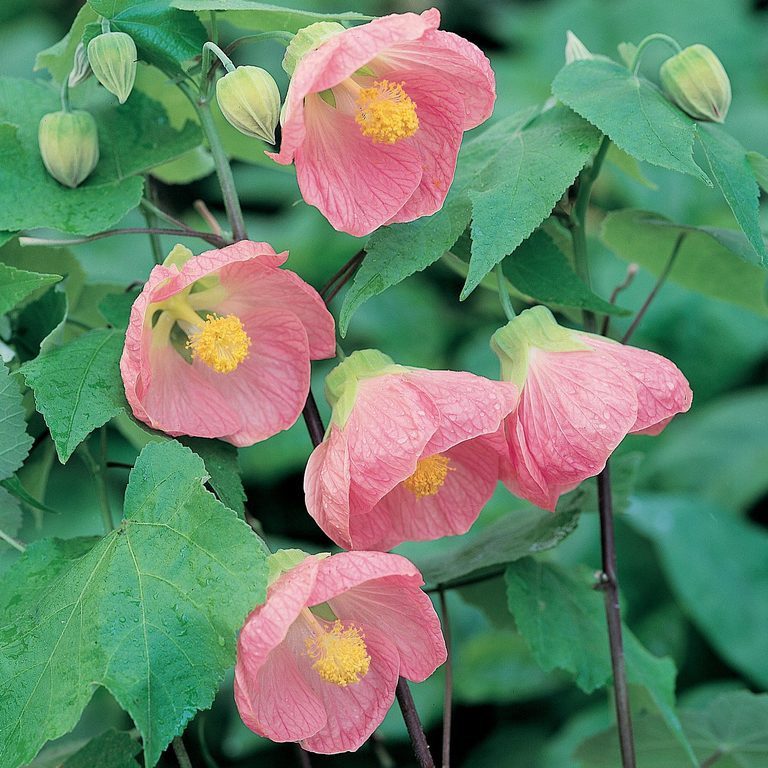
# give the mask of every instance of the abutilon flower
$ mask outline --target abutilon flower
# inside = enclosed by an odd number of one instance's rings
[[[267,244],[244,241],[196,256],[178,244],[163,265],[155,266],[133,306],[120,365],[127,399],[136,418],[167,434],[219,438],[239,446],[251,445],[291,426],[298,418],[309,390],[310,360],[335,356],[334,321],[317,292],[292,272],[278,268],[287,260],[287,252],[278,254]]]
[[[372,349],[353,353],[328,375],[325,390],[334,412],[324,440],[309,457],[304,483],[307,511],[334,542],[346,549],[388,549],[404,541],[431,540],[468,530],[495,489],[499,477],[498,436],[494,434],[517,403],[517,388],[510,383],[493,381],[465,372],[433,371],[396,365],[385,355]]]
[[[297,741],[307,750],[326,754],[357,750],[381,722],[392,704],[399,675],[417,682],[426,679],[446,658],[446,650],[438,619],[427,595],[420,590],[423,580],[418,570],[402,556],[377,552],[347,552],[329,556],[310,556],[282,574],[269,586],[266,602],[251,612],[239,636],[235,674],[235,699],[242,720],[252,731],[278,742]]]
[[[504,420],[506,447],[501,472],[502,480],[516,494],[545,509],[553,510],[560,495],[574,488],[585,479],[600,473],[614,449],[628,433],[659,434],[675,414],[688,411],[693,395],[686,379],[672,362],[655,353],[622,344],[597,335],[575,331],[559,326],[548,309],[538,306],[524,311],[493,335],[491,345],[501,362],[502,379],[515,383],[521,389],[518,409]]]
[[[269,155],[280,164],[295,162],[299,186],[305,201],[319,209],[336,229],[358,236],[366,235],[383,224],[410,221],[440,210],[452,181],[463,132],[484,122],[491,114],[495,98],[495,79],[487,58],[475,45],[452,33],[438,30],[441,14],[434,8],[419,15],[411,13],[389,15],[350,29],[334,23],[320,23],[301,30],[287,50],[284,66],[292,76],[282,119],[282,141],[279,153]]]

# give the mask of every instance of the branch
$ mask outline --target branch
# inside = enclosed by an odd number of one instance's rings
[[[400,676],[396,689],[396,695],[414,751],[420,768],[436,768],[417,712],[415,707],[410,689],[406,680]]]
[[[136,234],[148,234],[167,235],[179,237],[192,237],[201,239],[217,247],[223,247],[228,244],[224,239],[212,234],[189,229],[176,229],[152,227],[142,227],[138,228],[121,228],[110,230],[79,238],[69,238],[53,239],[29,237],[19,237],[20,246],[40,246],[63,247],[87,243],[105,238],[121,235]]]
[[[442,768],[449,768],[450,764],[451,725],[452,715],[452,687],[453,683],[452,666],[451,631],[450,620],[445,592],[442,588],[439,592],[443,630],[447,652],[447,657],[445,665],[445,679],[443,711],[442,758]]]

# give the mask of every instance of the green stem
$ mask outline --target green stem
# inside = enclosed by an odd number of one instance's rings
[[[206,52],[210,52],[218,58],[228,72],[233,72],[236,68],[232,61],[216,43],[209,41],[203,45],[203,54],[204,58],[203,63],[203,72],[204,76],[207,76],[208,70],[208,66],[206,66],[206,59],[210,62],[210,57],[206,56]]]
[[[156,211],[159,211],[154,204],[147,200],[143,200],[141,207],[144,218],[148,229],[152,229],[156,227],[158,223]],[[162,264],[164,258],[162,245],[160,241],[160,237],[155,231],[148,234],[150,241],[150,245],[155,265]],[[151,179],[147,176],[145,182],[147,188],[148,194],[154,196],[154,191]]]
[[[440,258],[448,268],[461,277],[466,278],[469,270],[467,263],[450,251],[446,251]],[[517,299],[530,304],[534,303],[533,299],[517,290],[505,277],[504,280],[505,288],[509,294]],[[488,273],[481,281],[478,287],[497,293],[498,289],[497,277]]]
[[[234,240],[239,241],[247,238],[247,234],[240,203],[229,162],[216,128],[210,108],[207,100],[195,98],[186,84],[180,82],[179,86],[195,108],[212,154],[229,222],[231,227]]]
[[[497,289],[499,298],[505,315],[508,321],[515,318],[516,314],[507,289],[506,280],[503,272],[502,263],[500,262],[496,265]]]
[[[60,96],[62,111],[69,113],[71,109],[70,104],[69,97],[69,93],[68,76],[63,81],[61,87]]]
[[[274,40],[281,43],[287,48],[294,36],[293,34],[288,32],[275,31],[273,32],[265,32],[241,37],[236,39],[225,48],[225,53],[231,55],[236,49],[245,44],[253,43],[268,40]]]
[[[578,182],[578,193],[571,212],[569,226],[573,243],[574,257],[574,267],[579,278],[589,287],[590,283],[590,276],[586,232],[586,220],[592,188],[598,176],[610,144],[609,136],[603,136],[600,146],[590,167],[581,172]],[[593,333],[596,329],[596,321],[593,313],[585,310],[583,314],[585,330]]]
[[[6,533],[0,528],[0,540],[4,541],[12,547],[18,551],[22,553],[26,551],[26,547],[23,543]]]
[[[666,43],[674,49],[675,53],[679,53],[682,49],[678,42],[670,36],[662,33],[654,33],[644,38],[637,46],[631,68],[632,74],[636,76],[639,70],[642,54],[649,44],[655,41],[661,41]]]
[[[181,768],[193,768],[192,763],[187,752],[181,736],[178,736],[173,739],[172,743],[173,749],[180,767]]]
[[[106,481],[106,428],[102,427],[100,433],[100,461],[96,462],[85,441],[78,448],[79,454],[94,478],[103,524],[107,534],[114,530],[114,524],[112,518]]]

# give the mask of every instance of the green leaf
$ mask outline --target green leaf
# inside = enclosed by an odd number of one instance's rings
[[[598,148],[600,137],[595,129],[569,109],[559,105],[545,112],[532,121],[521,126],[515,118],[498,123],[467,145],[462,176],[470,179],[468,194],[472,204],[472,254],[469,273],[460,298],[466,298],[488,272],[508,254],[512,253],[550,213],[554,206]]]
[[[651,496],[639,498],[630,508],[627,518],[634,527],[653,541],[659,553],[662,566],[681,607],[727,662],[764,687],[768,686],[768,673],[765,662],[768,652],[768,602],[763,598],[768,592],[768,533],[763,529],[739,519],[715,505],[697,498]],[[739,599],[733,600],[733,585],[738,585]]]
[[[766,280],[768,274],[760,265],[753,248],[740,232],[709,227],[694,227],[676,224],[653,212],[626,209],[608,214],[602,223],[601,239],[617,256],[629,262],[634,262],[658,276],[666,265],[678,235],[683,231],[687,234],[669,276],[670,280],[697,292],[747,308],[761,315],[768,315],[768,304],[766,300]]]
[[[147,445],[131,473],[125,500],[126,517],[119,529],[100,540],[45,540],[31,545],[15,567],[5,575],[1,608],[7,622],[0,630],[0,766],[16,766],[28,762],[46,741],[70,731],[98,684],[107,688],[135,721],[143,740],[146,766],[152,768],[171,739],[182,731],[197,710],[210,706],[218,686],[235,657],[236,634],[249,611],[265,597],[267,571],[264,552],[250,528],[202,487],[207,474],[201,460],[177,442]]]
[[[0,362],[0,481],[8,478],[21,466],[28,454],[33,441],[26,431],[25,413],[22,404],[22,398],[17,381],[12,378],[5,364]]]
[[[718,695],[705,708],[681,710],[680,715],[684,730],[701,765],[716,768],[763,768],[768,762],[768,694],[752,694],[748,691],[735,691]],[[643,716],[634,721],[634,734],[638,763],[645,768],[677,768],[686,757],[659,717]],[[618,752],[618,741],[615,728],[590,738],[579,747],[576,756],[582,768],[615,768],[615,756]]]
[[[158,166],[152,169],[152,176],[169,185],[186,184],[205,178],[215,171],[215,165],[212,154],[200,145],[171,161]]]
[[[68,76],[73,66],[75,50],[82,38],[84,29],[87,24],[97,21],[99,15],[87,4],[81,7],[70,29],[64,37],[52,46],[38,53],[35,62],[34,70],[47,69],[55,80],[60,83]]]
[[[134,758],[141,750],[141,746],[128,732],[108,730],[92,740],[65,761],[62,768],[106,768],[138,768],[138,763]]]
[[[468,224],[470,216],[470,203],[457,189],[451,189],[443,208],[438,213],[407,224],[396,224],[379,229],[370,237],[365,246],[366,256],[346,294],[339,318],[339,327],[342,337],[346,335],[352,315],[365,301],[395,285],[411,275],[426,268],[437,260],[454,245]]]
[[[53,284],[63,279],[59,275],[31,272],[16,269],[0,262],[0,316],[6,313],[22,301],[42,288]]]
[[[643,479],[646,486],[660,492],[690,494],[709,501],[727,511],[746,512],[768,492],[768,432],[762,419],[755,415],[768,413],[768,387],[759,387],[725,396],[708,403],[667,428],[643,466]],[[727,471],[724,471],[724,457],[728,457]]]
[[[221,502],[234,511],[242,518],[244,515],[246,495],[241,481],[237,447],[219,440],[190,437],[183,437],[179,440],[202,458],[209,476],[209,482]]]
[[[46,512],[54,513],[54,510],[37,499],[23,486],[18,476],[14,475],[0,481],[0,486],[6,490],[17,499],[24,502],[28,506]]]
[[[0,486],[0,533],[10,537],[15,536],[22,524],[22,512],[18,500],[4,487]],[[0,536],[0,552],[12,546]]]
[[[367,21],[374,17],[355,12],[321,13],[285,8],[277,5],[249,0],[172,0],[171,5],[175,8],[190,11],[225,11],[224,20],[242,28],[260,31],[275,31],[282,30],[295,33],[301,28],[320,21],[354,22]]]
[[[111,329],[97,329],[86,333],[65,345],[24,364],[20,370],[28,386],[33,389],[37,408],[43,416],[54,441],[60,461],[65,464],[75,449],[91,432],[122,412],[126,408],[123,384],[120,374],[119,363],[124,341],[124,333]]]
[[[645,187],[652,190],[658,190],[658,185],[648,179],[644,174],[638,161],[632,156],[621,150],[613,143],[611,143],[606,154],[606,162],[614,167],[633,180]]]
[[[693,159],[693,145],[696,134],[695,123],[667,100],[656,86],[644,79],[633,75],[627,68],[607,60],[594,59],[577,61],[567,65],[556,75],[552,88],[553,94],[602,131],[621,149],[638,159],[662,167],[692,175],[711,185],[707,176]]]
[[[109,324],[116,328],[127,328],[130,317],[131,308],[139,294],[138,290],[115,293],[111,293],[104,297],[98,306],[99,312]]]
[[[740,143],[719,126],[703,123],[699,128],[698,135],[709,162],[712,176],[732,211],[738,223],[761,262],[765,265],[766,251],[760,225],[759,206],[759,187],[745,150]]]
[[[438,555],[433,555],[427,558],[414,560],[427,583],[435,585],[456,581],[477,571],[512,562],[529,555],[555,547],[575,529],[578,523],[578,510],[572,507],[565,511],[554,514],[533,508],[511,512],[483,528],[478,534],[471,532],[461,538],[460,543],[453,545],[446,541],[443,551]]]
[[[136,44],[140,58],[171,74],[180,74],[184,72],[183,63],[201,54],[203,45],[208,39],[207,32],[195,15],[169,7],[167,0],[88,0],[89,5],[99,14],[109,20],[111,30],[129,34]],[[84,39],[86,42],[101,32],[100,24],[91,24],[86,29]]]
[[[603,596],[585,579],[576,577],[553,563],[545,563],[528,558],[509,565],[506,574],[508,603],[519,630],[526,639],[538,663],[546,670],[560,668],[572,673],[578,686],[588,693],[606,684],[611,676],[611,670]],[[675,669],[671,660],[658,658],[649,653],[627,628],[623,626],[623,632],[627,679],[630,683],[641,686],[687,753],[691,764],[698,766],[673,709]]]
[[[143,181],[138,175],[187,151],[200,143],[200,128],[190,123],[179,131],[172,128],[162,107],[139,92],[133,93],[126,104],[118,106],[91,80],[72,92],[72,107],[90,110],[97,122],[100,141],[100,161],[92,175],[77,189],[66,188],[49,176],[40,159],[37,136],[39,121],[43,115],[60,109],[59,92],[50,85],[38,81],[0,78],[0,230],[10,230],[49,227],[73,234],[90,234],[107,229],[138,204],[143,190]]]
[[[764,191],[768,192],[768,158],[758,152],[750,151],[746,153],[747,160],[759,185]]]
[[[566,258],[547,234],[540,230],[535,232],[504,260],[503,267],[506,276],[517,290],[541,303],[557,307],[571,307],[591,310],[595,312],[614,315],[628,315],[629,311],[604,300],[591,291],[577,276]]]
[[[16,319],[14,337],[18,354],[21,359],[30,359],[59,345],[64,334],[68,308],[68,295],[59,285],[54,285],[39,298],[25,306]]]

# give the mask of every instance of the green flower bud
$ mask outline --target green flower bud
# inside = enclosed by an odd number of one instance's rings
[[[68,87],[72,88],[85,81],[91,76],[92,72],[87,56],[85,47],[82,42],[77,45],[74,56],[73,66],[68,78]]]
[[[275,130],[280,114],[280,95],[277,85],[272,77],[266,70],[253,66],[241,66],[228,73],[217,81],[216,88],[217,101],[223,115],[231,125],[244,134],[263,140],[271,144],[275,143]]]
[[[707,46],[696,44],[686,48],[663,63],[660,70],[661,83],[669,98],[679,107],[693,118],[721,123],[725,120],[731,101],[731,88],[729,78],[717,56]]]
[[[329,38],[345,31],[345,27],[337,22],[319,22],[300,29],[288,46],[284,55],[282,66],[288,75],[292,76],[300,60],[308,53],[319,46]]]
[[[582,42],[572,31],[568,30],[566,34],[565,59],[565,63],[568,64],[578,60],[587,60],[595,58]]]
[[[92,39],[88,45],[87,54],[92,69],[99,82],[109,91],[118,97],[120,104],[124,103],[130,94],[135,81],[137,65],[137,50],[134,41],[128,34],[120,32],[106,32]]]
[[[90,113],[80,110],[68,112],[61,111],[44,115],[39,124],[38,139],[41,155],[45,166],[49,173],[63,185],[74,188],[87,178],[98,163],[99,153],[97,126]]]

